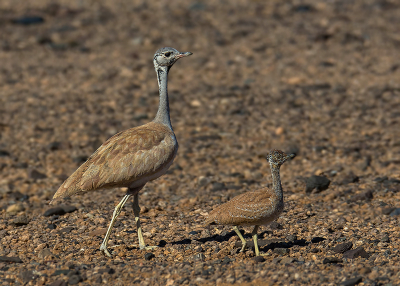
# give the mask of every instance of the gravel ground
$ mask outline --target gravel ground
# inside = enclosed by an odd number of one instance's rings
[[[23,1],[2,0],[0,5],[0,282],[4,285],[230,285],[400,285],[400,131],[399,127],[400,109],[400,3],[394,0],[339,1],[169,1],[53,1],[49,0]],[[125,208],[115,225],[110,242],[113,259],[102,256],[99,248],[114,208],[125,193],[122,189],[96,191],[63,200],[60,206],[49,206],[49,201],[62,182],[103,142],[116,132],[152,121],[158,106],[158,88],[152,61],[153,53],[163,45],[193,52],[193,56],[178,62],[170,72],[169,90],[172,122],[181,148],[168,174],[146,185],[141,194],[142,222],[146,243],[161,246],[152,252],[139,249],[131,202]],[[260,249],[266,256],[255,258],[252,248],[240,254],[240,241],[230,226],[203,226],[204,218],[212,208],[243,192],[271,185],[270,171],[265,156],[271,148],[297,153],[297,157],[282,167],[285,210],[276,222],[260,231]],[[242,228],[249,243],[251,228]]]

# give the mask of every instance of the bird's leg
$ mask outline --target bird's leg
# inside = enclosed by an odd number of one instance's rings
[[[234,226],[233,228],[236,233],[239,237],[242,242],[242,247],[240,251],[241,252],[243,252],[245,250],[247,242],[246,244],[246,240],[245,240],[240,232],[240,231],[237,226]]]
[[[139,242],[139,248],[142,249],[151,250],[155,248],[157,248],[157,246],[146,246],[146,245],[144,241],[143,235],[141,227],[139,215],[140,215],[140,209],[138,195],[140,194],[136,193],[134,195],[133,208],[137,229],[138,236]]]
[[[256,225],[253,230],[252,233],[252,234],[254,245],[255,252],[256,256],[259,256],[260,254],[258,244],[258,237],[257,232],[259,227],[260,226]]]
[[[106,255],[110,257],[111,257],[111,255],[108,251],[107,248],[107,244],[114,224],[123,207],[130,196],[130,194],[126,194],[120,202],[115,208],[110,224],[104,239],[100,247],[100,250]]]

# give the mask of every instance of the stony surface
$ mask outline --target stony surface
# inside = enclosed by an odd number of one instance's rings
[[[399,48],[400,4],[394,0],[340,1],[169,1],[29,1],[0,1],[0,282],[4,285],[230,285],[400,285],[400,245],[400,65]],[[124,190],[104,190],[75,196],[54,206],[47,205],[60,184],[105,140],[119,131],[148,122],[155,114],[158,102],[158,90],[152,59],[154,52],[164,45],[195,53],[172,67],[169,86],[172,122],[180,145],[178,155],[168,174],[146,186],[141,195],[142,225],[147,243],[160,246],[155,251],[139,250],[132,209],[128,204],[115,224],[110,243],[113,258],[103,257],[99,248],[114,207],[124,194]],[[259,237],[263,259],[255,258],[252,248],[239,254],[240,242],[230,226],[203,227],[204,216],[215,206],[243,192],[271,184],[269,167],[264,157],[272,147],[296,153],[298,157],[281,167],[286,209],[276,223],[262,229]],[[321,175],[331,182],[326,189],[306,193],[306,179]],[[251,246],[250,228],[244,228],[246,238]]]

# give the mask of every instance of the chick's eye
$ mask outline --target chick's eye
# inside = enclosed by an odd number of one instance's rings
[[[164,55],[167,57],[169,57],[171,54],[171,52],[166,52]]]

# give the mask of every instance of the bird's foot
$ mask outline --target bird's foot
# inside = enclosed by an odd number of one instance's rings
[[[109,256],[107,257],[112,257],[112,256],[109,252],[106,246],[102,244],[100,248],[100,251],[104,253],[104,255]]]
[[[150,246],[133,244],[134,245],[130,245],[131,247],[135,247],[140,249],[141,250],[153,250],[158,248],[160,246]]]
[[[140,249],[143,250],[141,249],[148,250],[153,250],[158,248],[158,246],[141,246]]]
[[[244,252],[246,248],[247,245],[245,244],[243,244],[241,250],[238,252]]]

